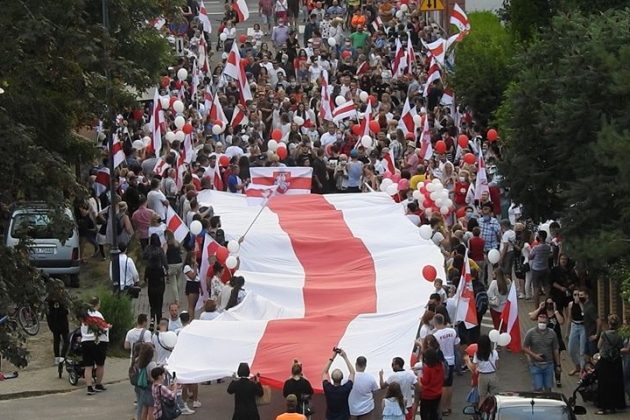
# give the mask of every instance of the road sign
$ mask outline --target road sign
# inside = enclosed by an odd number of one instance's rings
[[[421,7],[421,11],[440,11],[445,9],[444,3],[443,0],[422,0]]]
[[[175,39],[175,45],[176,55],[181,57],[185,55],[184,50],[184,40],[182,37],[178,37],[176,38]]]

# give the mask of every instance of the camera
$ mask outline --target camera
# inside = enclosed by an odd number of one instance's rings
[[[333,352],[338,353],[336,354],[340,354],[342,350],[341,349],[337,347],[333,347]]]

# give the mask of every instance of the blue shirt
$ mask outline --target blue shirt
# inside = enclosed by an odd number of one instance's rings
[[[360,180],[362,173],[363,163],[359,161],[351,161],[347,164],[348,182],[347,187],[360,187]]]
[[[496,218],[490,217],[488,221],[485,220],[485,217],[480,217],[478,221],[481,232],[480,237],[485,240],[484,251],[488,251],[492,249],[498,249],[499,247],[500,225]]]

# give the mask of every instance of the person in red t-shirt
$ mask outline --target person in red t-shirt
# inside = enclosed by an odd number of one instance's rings
[[[419,386],[420,411],[422,419],[439,419],[438,411],[442,394],[442,389],[444,381],[444,365],[442,361],[443,356],[440,351],[429,347],[423,354],[423,359],[422,374],[419,381],[420,387]]]
[[[485,240],[480,237],[481,230],[478,226],[472,229],[473,237],[469,241],[468,245],[469,249],[469,258],[476,262],[479,266],[481,272],[483,272],[485,264],[484,252]]]

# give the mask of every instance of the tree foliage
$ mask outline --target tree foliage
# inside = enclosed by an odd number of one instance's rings
[[[528,42],[539,29],[548,27],[557,11],[559,0],[504,0],[503,4],[503,8],[500,13],[502,18],[506,23],[515,40],[519,42]]]
[[[498,114],[504,140],[504,160],[501,169],[512,198],[523,205],[527,214],[536,220],[560,218],[568,248],[573,255],[593,267],[601,267],[628,253],[630,249],[630,163],[630,32],[624,29],[630,25],[630,10],[607,12],[601,15],[560,15],[516,58],[513,68],[515,76]]]
[[[473,109],[477,121],[485,126],[500,103],[505,89],[511,77],[509,66],[514,51],[509,33],[505,30],[496,16],[489,12],[476,12],[469,15],[471,23],[471,32],[461,43],[456,46],[456,60],[455,69],[451,80],[460,102],[469,106]]]

